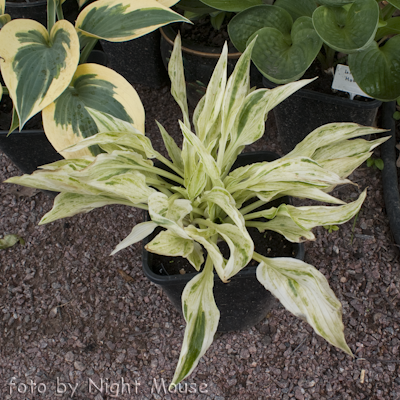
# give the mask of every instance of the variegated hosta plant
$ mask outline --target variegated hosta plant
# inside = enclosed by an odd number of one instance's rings
[[[322,225],[337,225],[346,222],[358,212],[366,196],[366,191],[362,192],[357,200],[348,204],[328,194],[335,186],[350,183],[347,176],[371,155],[371,151],[386,139],[370,141],[352,138],[373,133],[380,130],[349,123],[334,123],[316,129],[288,155],[275,161],[251,164],[231,171],[232,165],[245,146],[263,137],[268,111],[309,81],[302,80],[271,90],[265,89],[251,90],[249,86],[249,65],[254,40],[241,56],[232,75],[227,79],[227,49],[225,45],[205,94],[195,109],[192,124],[189,119],[179,35],[169,63],[172,92],[184,115],[179,125],[183,135],[183,144],[181,149],[159,123],[159,128],[169,156],[169,160],[155,150],[144,133],[122,120],[90,108],[86,109],[96,123],[100,132],[65,150],[76,151],[97,144],[105,153],[56,162],[42,167],[31,175],[10,178],[7,182],[61,192],[56,198],[53,209],[41,219],[42,224],[109,204],[122,204],[148,210],[151,220],[134,226],[132,232],[115,248],[114,253],[145,238],[158,227],[165,228],[146,245],[148,251],[169,256],[180,256],[187,259],[199,273],[187,284],[182,295],[182,310],[187,324],[180,356],[173,380],[174,385],[190,374],[213,341],[220,315],[213,296],[214,271],[225,284],[253,259],[258,262],[257,279],[292,313],[308,322],[316,332],[330,343],[351,355],[351,351],[345,341],[341,316],[341,305],[322,274],[314,267],[297,259],[264,257],[256,252],[247,227],[276,231],[294,243],[314,239],[312,228]],[[282,203],[278,208],[268,207],[268,202],[286,195],[316,200],[334,205],[298,207]],[[230,249],[229,259],[225,259],[217,246],[218,241],[225,241]],[[168,166],[168,172],[154,165],[155,159]]]
[[[98,152],[98,146],[81,150],[79,154],[65,153],[61,152],[66,147],[98,132],[96,125],[90,114],[86,111],[86,107],[110,114],[131,124],[142,132],[144,128],[144,109],[135,91],[124,78],[109,68],[85,61],[99,39],[117,42],[135,39],[171,22],[188,21],[182,16],[170,9],[179,0],[97,0],[85,8],[79,15],[74,26],[62,17],[62,0],[48,0],[48,24],[47,28],[36,21],[27,19],[10,20],[9,16],[4,13],[5,0],[0,0],[0,63],[2,76],[14,105],[14,114],[10,133],[18,127],[22,129],[27,121],[37,113],[42,112],[44,130],[50,142],[65,157],[74,157],[80,155],[92,155]]]

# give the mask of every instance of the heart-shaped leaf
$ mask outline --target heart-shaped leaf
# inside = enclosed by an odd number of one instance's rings
[[[67,147],[97,133],[98,129],[93,119],[85,107],[89,107],[98,111],[105,112],[134,125],[139,131],[144,132],[144,111],[143,106],[135,90],[121,75],[106,67],[95,64],[81,64],[77,69],[69,86],[58,99],[43,110],[43,122],[46,135],[57,151],[67,158],[73,158],[83,155],[91,155],[94,150],[90,151],[86,149],[75,152],[60,152]]]
[[[311,18],[307,17],[300,17],[294,22],[290,36],[290,42],[278,29],[272,28],[263,28],[255,33],[258,37],[252,53],[252,60],[262,74],[272,81],[279,84],[291,82],[300,78],[305,72],[314,60],[318,54],[322,45],[322,41],[314,29]]]
[[[259,5],[243,11],[235,16],[230,22],[228,26],[229,35],[232,42],[239,51],[244,52],[249,39],[254,33],[265,27],[275,28],[281,32],[286,40],[290,42],[290,32],[293,21],[289,13],[282,8],[270,5]]]
[[[385,25],[378,29],[378,30],[375,37],[375,41],[377,41],[386,36],[400,34],[400,17],[393,17],[395,18],[390,18],[386,23]]]
[[[396,100],[400,95],[400,35],[391,38],[381,47],[374,41],[366,50],[349,55],[348,63],[354,78],[362,90],[369,95],[379,100],[386,101]]]
[[[262,4],[262,0],[201,0],[201,2],[207,5],[216,9],[232,12],[239,12],[253,6],[260,5]]]
[[[314,11],[317,7],[317,1],[313,0],[278,0],[274,2],[274,5],[280,7],[284,9],[291,15],[294,20],[302,16],[306,16],[311,17]]]
[[[400,0],[388,0],[387,2],[392,5],[398,9],[400,9]]]
[[[324,42],[329,46],[339,52],[351,53],[362,50],[368,46],[373,40],[378,27],[379,19],[379,8],[376,0],[357,0],[349,7],[336,7],[322,6],[317,8],[313,14],[313,22],[315,29]]]
[[[15,20],[6,24],[0,31],[0,53],[2,57],[1,71],[18,115],[21,129],[27,120],[51,103],[65,90],[74,75],[79,59],[79,43],[78,36],[72,24],[65,20],[58,21],[53,27],[49,36],[45,27],[36,21],[25,19],[21,25],[21,20]]]

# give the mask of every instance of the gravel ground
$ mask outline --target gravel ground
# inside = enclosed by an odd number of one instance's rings
[[[52,199],[40,192],[18,189],[13,185],[0,184],[0,234],[19,234],[27,243],[0,252],[0,325],[1,329],[0,370],[0,399],[7,399],[148,399],[299,399],[380,399],[400,399],[400,315],[399,308],[400,272],[397,247],[393,244],[384,207],[380,171],[363,166],[351,177],[359,186],[340,188],[336,193],[344,200],[352,200],[364,187],[369,186],[367,199],[354,226],[351,221],[332,234],[322,228],[315,230],[316,240],[307,244],[305,261],[314,265],[329,279],[331,286],[343,305],[343,317],[347,341],[355,356],[354,360],[313,333],[311,328],[288,312],[276,301],[267,319],[247,331],[219,335],[179,393],[165,393],[177,362],[184,331],[184,319],[172,307],[163,292],[144,277],[141,268],[141,247],[138,243],[110,258],[110,252],[142,218],[141,212],[122,206],[111,206],[44,226],[37,226],[41,216],[52,207]],[[180,114],[166,88],[156,91],[138,88],[146,109],[147,131],[157,149],[162,145],[153,120],[158,119],[175,138],[180,138],[176,122]],[[267,135],[247,150],[279,150],[272,115],[267,124]],[[4,155],[0,153],[0,181],[20,173]],[[123,383],[130,383],[130,395],[125,385],[122,393]]]

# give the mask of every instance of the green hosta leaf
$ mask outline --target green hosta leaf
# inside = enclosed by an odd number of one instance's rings
[[[180,14],[176,13],[155,0],[135,0],[135,2],[127,0],[97,0],[85,8],[79,15],[76,21],[76,28],[82,35],[103,39],[114,42],[120,42],[134,39],[153,31],[164,25],[174,22],[190,22]]]
[[[78,66],[69,86],[59,98],[43,110],[43,122],[46,135],[57,151],[67,158],[79,157],[83,155],[100,153],[94,147],[91,151],[85,148],[75,152],[63,152],[65,148],[97,133],[99,130],[89,108],[101,112],[109,114],[114,117],[132,124],[139,132],[144,132],[144,108],[136,91],[123,77],[111,69],[97,64],[83,64]],[[98,123],[101,114],[96,114]]]
[[[377,32],[375,37],[375,41],[377,41],[381,39],[386,36],[400,34],[400,16],[391,18],[388,21],[387,20],[385,26],[379,28]]]
[[[373,42],[368,48],[363,51],[349,55],[348,63],[354,78],[362,90],[370,96],[383,101],[391,101],[400,96],[400,54],[399,50],[400,44],[400,34],[389,39],[383,46],[379,47],[377,43]]]
[[[275,0],[274,5],[282,8],[286,10],[292,17],[294,22],[298,18],[302,16],[312,17],[312,15],[317,6],[317,1],[311,0]]]
[[[182,111],[184,123],[190,130],[190,122],[189,118],[187,101],[186,90],[186,86],[183,65],[181,47],[181,38],[179,32],[174,42],[174,45],[168,65],[168,72],[171,82],[171,93],[177,103],[180,107]]]
[[[106,205],[117,204],[121,204],[131,206],[135,206],[135,204],[123,198],[118,198],[117,196],[97,195],[84,195],[76,193],[59,193],[55,199],[52,210],[44,215],[39,223],[40,225],[52,222],[59,219],[73,216],[80,213],[86,213],[96,208],[102,207]]]
[[[135,226],[127,237],[117,245],[111,254],[112,255],[116,254],[116,253],[125,248],[142,240],[152,233],[157,226],[157,224],[152,221],[145,221],[147,222],[140,223]]]
[[[1,240],[0,238],[0,250],[3,250],[9,248],[13,246],[18,242],[23,245],[25,244],[25,240],[18,235],[10,234],[9,235],[5,235]]]
[[[355,1],[353,0],[318,0],[318,3],[321,5],[335,7],[341,7],[347,4],[353,3]]]
[[[76,69],[79,59],[79,42],[77,34],[72,24],[65,20],[58,21],[53,27],[50,36],[45,27],[36,21],[25,19],[21,25],[21,20],[15,20],[6,24],[0,31],[0,52],[2,59],[1,70],[4,81],[9,90],[10,96],[17,111],[21,129],[30,118],[55,100],[67,87]]]
[[[313,23],[317,33],[328,46],[340,52],[353,53],[367,48],[372,42],[378,27],[379,19],[379,7],[376,0],[355,0],[349,8],[321,6],[316,9],[313,15]]]
[[[313,157],[314,154],[319,148],[360,136],[383,132],[381,129],[370,127],[366,127],[352,123],[331,123],[318,127],[313,131],[289,153],[283,159],[289,159],[301,156],[309,157]],[[347,141],[345,142],[349,149],[353,146],[353,141]]]
[[[228,48],[226,43],[225,43],[220,57],[209,82],[205,96],[204,104],[198,117],[197,124],[197,134],[200,140],[204,142],[206,140],[208,132],[219,116],[223,101],[227,78],[227,62]]]
[[[161,226],[169,230],[179,236],[185,239],[190,239],[190,238],[184,229],[183,223],[183,219],[192,211],[192,207],[190,201],[185,199],[177,199],[169,198],[165,195],[155,191],[148,199],[149,213],[152,221]]]
[[[328,342],[341,349],[350,355],[353,354],[347,345],[343,334],[344,328],[342,321],[342,308],[340,303],[331,289],[325,277],[317,270],[312,266],[296,259],[284,258],[272,258],[260,257],[262,260],[257,269],[257,279],[276,297],[277,297],[285,308],[295,315],[309,323],[317,334],[325,338]]]
[[[0,15],[0,29],[4,27],[7,23],[11,21],[11,16],[8,14],[2,14],[4,15]]]
[[[279,84],[291,82],[300,78],[314,61],[320,50],[323,42],[314,29],[311,18],[303,16],[296,19],[290,32],[290,39],[278,29],[267,27],[259,30],[254,35],[258,35],[257,41],[253,50],[252,59],[254,63],[263,75],[272,81]]]
[[[228,26],[228,32],[233,44],[239,51],[244,52],[249,39],[251,36],[261,29],[267,27],[276,29],[282,33],[286,41],[290,41],[290,32],[293,21],[289,13],[282,8],[270,5],[259,5],[245,10],[235,16],[230,22]]]
[[[244,10],[250,7],[262,4],[262,0],[201,0],[201,2],[213,8],[225,11],[234,12],[239,12]]]
[[[193,240],[189,239],[185,239],[168,230],[161,232],[151,241],[145,246],[146,250],[150,252],[162,255],[176,257],[174,256],[179,256],[186,257],[193,252],[194,248]]]
[[[182,304],[183,314],[187,325],[186,326],[184,337],[178,364],[172,381],[171,386],[176,385],[192,372],[197,365],[199,361],[211,344],[218,326],[220,314],[215,302],[213,294],[213,288],[214,276],[211,263],[207,260],[206,265],[203,272],[198,274],[191,280],[187,284],[182,294]]]
[[[194,15],[203,15],[215,11],[215,9],[211,7],[207,6],[199,0],[180,0],[179,3],[179,8]],[[185,14],[186,17],[186,12]]]
[[[400,0],[388,0],[387,2],[392,5],[398,9],[400,9]]]

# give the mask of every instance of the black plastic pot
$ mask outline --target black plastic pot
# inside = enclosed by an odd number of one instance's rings
[[[7,155],[10,159],[23,173],[30,174],[36,170],[38,166],[50,163],[59,160],[63,158],[53,147],[48,140],[43,130],[34,130],[30,131],[15,132],[7,137],[8,132],[0,131],[0,150]]]
[[[265,318],[275,301],[274,297],[259,282],[256,277],[256,266],[247,266],[231,279],[229,283],[223,283],[215,272],[214,275],[214,294],[216,303],[221,314],[218,329],[220,332],[243,330],[253,326]],[[181,297],[183,290],[186,285],[197,273],[189,273],[182,275],[172,275],[166,276],[155,273],[161,267],[153,264],[153,254],[146,251],[144,246],[151,238],[147,238],[143,243],[143,249],[142,260],[143,270],[148,279],[161,287],[177,310],[181,311]],[[253,153],[246,153],[239,156],[237,162],[234,164],[233,169],[256,162],[269,161],[273,161],[279,157],[274,153],[268,152],[257,152]],[[294,244],[297,259],[304,259],[304,248],[303,244]],[[283,201],[288,202],[288,197]]]
[[[377,100],[363,101],[349,99],[317,92],[306,89],[300,89],[280,104],[274,108],[274,112],[278,133],[278,137],[284,154],[288,153],[312,131],[322,125],[334,122],[352,122],[368,126],[373,125],[381,102]],[[263,78],[263,83],[266,88],[275,88],[277,85]]]
[[[46,27],[47,27],[47,0],[39,0],[41,1],[27,2],[6,2],[6,13],[10,15],[12,19],[24,18],[36,20]],[[64,18],[74,24],[78,13],[78,5],[76,0],[66,0],[63,4],[63,8]]]
[[[396,122],[393,117],[395,111],[396,103],[394,102],[383,103],[382,110],[382,128],[390,130],[387,134],[391,136],[389,140],[382,144],[380,148],[381,153],[381,157],[384,163],[384,168],[382,171],[382,177],[384,194],[385,204],[390,226],[396,244],[400,246],[400,200],[398,179],[396,161],[396,137],[395,126]]]
[[[111,68],[123,76],[131,84],[142,84],[151,87],[158,88],[168,83],[168,76],[164,67],[160,52],[160,32],[157,30],[139,38],[124,42],[112,42],[101,40],[102,47],[107,55],[110,69]]]
[[[189,103],[194,107],[205,93],[205,91],[222,51],[222,47],[214,47],[204,46],[188,40],[182,39],[182,51],[183,63],[185,71],[185,78],[187,86],[187,94]],[[166,69],[168,69],[168,64],[173,48],[174,41],[179,29],[179,24],[172,24],[160,28],[161,36],[161,54]],[[233,72],[235,65],[241,54],[235,48],[229,49],[227,69],[229,75]],[[252,63],[250,71],[251,85],[259,87],[262,85],[262,76]]]

